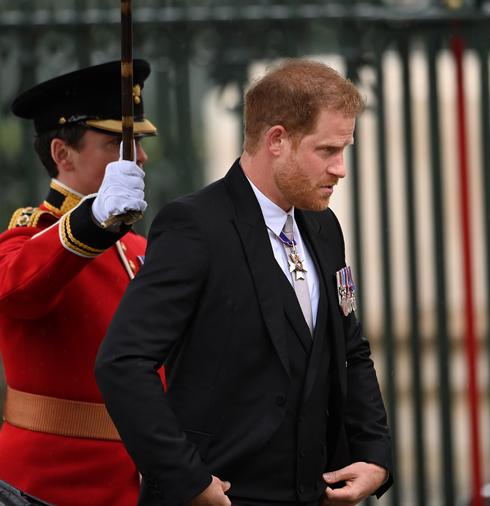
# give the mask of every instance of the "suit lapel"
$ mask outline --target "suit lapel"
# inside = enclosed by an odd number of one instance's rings
[[[332,345],[327,353],[334,353],[338,368],[343,364],[342,359],[345,355],[345,344],[343,340],[342,324],[338,307],[337,295],[335,291],[335,267],[329,246],[329,240],[326,230],[322,229],[319,222],[300,210],[296,210],[295,215],[298,225],[310,248],[310,252],[316,261],[317,272],[320,279],[320,299],[314,338],[314,346],[305,383],[305,392],[304,399],[306,399],[311,390],[316,376],[323,346],[327,346],[327,338],[331,340]],[[342,392],[345,392],[346,388],[344,375],[340,375]]]
[[[263,317],[275,348],[288,375],[290,374],[287,344],[284,335],[284,311],[281,298],[278,292],[278,287],[281,281],[278,275],[283,273],[274,267],[278,264],[274,257],[266,227],[260,207],[250,186],[237,160],[224,179],[225,185],[230,195],[232,205],[235,212],[232,219],[240,238],[254,283]]]

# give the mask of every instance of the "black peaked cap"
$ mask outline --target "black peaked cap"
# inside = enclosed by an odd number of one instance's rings
[[[35,129],[38,134],[58,127],[64,124],[83,123],[93,127],[112,132],[121,132],[121,64],[119,60],[92,66],[62,75],[41,83],[20,94],[12,103],[11,110],[16,116],[34,121]],[[143,100],[141,92],[145,80],[149,75],[151,71],[149,63],[141,59],[134,59],[133,67],[134,133],[155,134],[156,128],[144,117]]]

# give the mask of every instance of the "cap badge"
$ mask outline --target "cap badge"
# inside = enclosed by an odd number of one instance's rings
[[[138,105],[141,103],[141,86],[138,84],[137,84],[133,86],[133,96],[134,102],[137,106]]]

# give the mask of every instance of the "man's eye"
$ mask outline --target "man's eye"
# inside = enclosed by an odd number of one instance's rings
[[[344,147],[340,148],[341,147],[327,147],[323,150],[326,155],[335,155],[341,152],[345,149]]]

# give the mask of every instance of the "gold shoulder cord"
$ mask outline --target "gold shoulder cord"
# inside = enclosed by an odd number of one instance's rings
[[[16,210],[13,214],[8,225],[8,229],[11,229],[19,227],[36,227],[39,221],[40,217],[44,214],[51,214],[47,211],[38,208],[28,207],[24,207]]]

